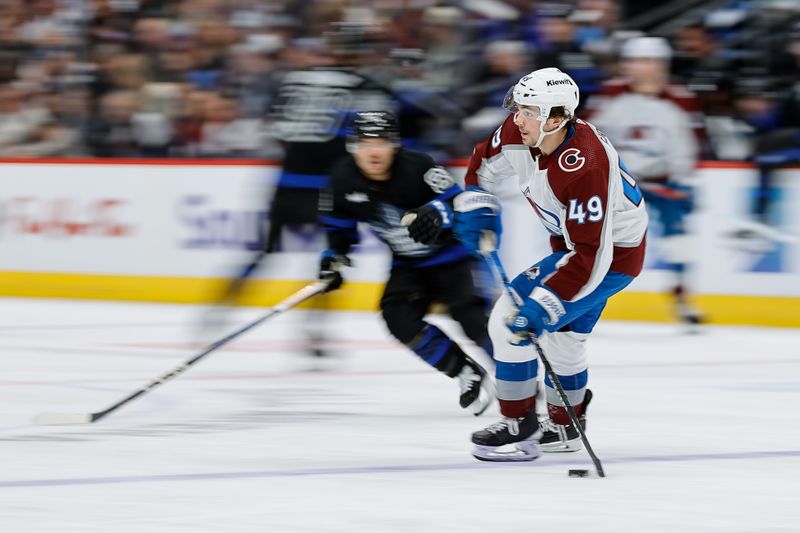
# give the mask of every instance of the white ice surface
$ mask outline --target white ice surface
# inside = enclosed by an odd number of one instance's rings
[[[377,315],[341,313],[327,321],[331,358],[315,359],[306,354],[302,320],[314,315],[293,311],[268,322],[189,371],[93,425],[56,427],[33,426],[30,419],[41,411],[91,412],[103,409],[195,353],[190,343],[199,307],[5,299],[0,306],[0,532],[415,532],[554,532],[800,532],[800,332],[794,330],[716,327],[697,335],[682,335],[674,325],[601,323],[590,341],[590,385],[596,395],[589,415],[589,436],[606,469],[608,478],[569,479],[568,468],[592,468],[585,453],[549,455],[529,464],[487,464],[470,458],[469,433],[496,420],[497,408],[477,419],[457,408],[457,385],[432,371],[403,347],[390,340]],[[259,310],[238,311],[237,325],[259,315]]]

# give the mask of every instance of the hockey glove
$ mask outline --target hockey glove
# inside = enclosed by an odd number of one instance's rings
[[[500,213],[501,209],[498,199],[493,195],[478,187],[473,187],[455,197],[454,204],[454,216],[453,231],[458,240],[471,251],[476,252],[480,251],[480,242],[484,232],[488,231],[494,233],[495,237],[494,246],[499,247],[502,228]]]
[[[524,305],[506,319],[507,328],[515,335],[508,342],[514,345],[523,346],[532,344],[531,335],[538,337],[546,330],[553,328],[565,314],[563,302],[558,296],[543,287],[536,287],[529,298],[525,299]]]
[[[409,234],[414,241],[425,244],[429,244],[435,241],[444,229],[451,227],[453,222],[453,215],[451,207],[445,202],[437,199],[430,202],[417,209],[409,212],[416,215],[408,227]]]
[[[343,278],[341,274],[341,268],[345,266],[351,266],[351,261],[346,255],[338,254],[334,251],[330,249],[326,249],[322,254],[320,261],[320,267],[318,276],[320,280],[328,281],[328,285],[325,292],[329,292],[337,289],[341,287],[343,283]]]

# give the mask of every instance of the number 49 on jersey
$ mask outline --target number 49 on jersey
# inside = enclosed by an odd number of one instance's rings
[[[575,199],[570,199],[568,211],[568,220],[577,220],[579,224],[584,224],[586,221],[588,211],[588,222],[597,222],[603,219],[603,208],[601,199],[595,195],[590,198],[586,203],[586,209],[583,202],[579,202]]]

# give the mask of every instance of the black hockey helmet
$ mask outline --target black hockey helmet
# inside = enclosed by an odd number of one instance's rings
[[[367,139],[376,138],[389,140],[393,143],[399,143],[400,138],[399,133],[399,127],[396,117],[389,111],[375,110],[377,111],[363,111],[356,114],[352,124],[351,132],[349,141],[354,143],[361,139]]]

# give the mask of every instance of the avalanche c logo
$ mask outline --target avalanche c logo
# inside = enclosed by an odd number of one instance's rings
[[[574,172],[582,168],[585,163],[586,159],[580,156],[580,150],[576,148],[570,148],[566,150],[559,156],[558,161],[559,167],[566,172]]]
[[[492,138],[491,144],[493,148],[496,148],[500,146],[501,142],[501,136],[502,126],[498,127],[494,134]]]

